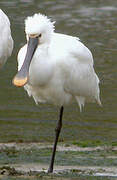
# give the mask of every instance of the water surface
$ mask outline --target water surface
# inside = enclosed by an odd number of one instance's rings
[[[74,142],[83,141],[105,143],[111,144],[112,142],[116,144],[117,134],[117,113],[116,109],[117,103],[117,59],[116,61],[117,53],[117,23],[116,19],[117,15],[117,1],[113,0],[84,0],[86,1],[78,0],[72,0],[66,1],[62,0],[58,1],[52,0],[45,1],[31,0],[0,0],[0,6],[2,10],[4,10],[9,17],[11,22],[12,33],[15,43],[13,54],[4,67],[0,72],[0,142],[8,142],[15,141],[19,142],[30,141],[37,141],[42,142],[53,141],[54,129],[58,113],[58,108],[48,104],[36,106],[32,98],[29,98],[23,88],[17,88],[12,85],[12,79],[17,70],[17,63],[16,59],[18,51],[22,45],[24,45],[26,41],[24,31],[24,19],[28,16],[38,12],[46,14],[56,22],[56,32],[59,32],[79,37],[84,44],[92,51],[95,65],[95,69],[101,81],[100,87],[101,89],[101,98],[103,106],[102,108],[95,104],[87,104],[82,113],[79,112],[79,108],[75,102],[71,105],[65,108],[63,120],[63,129],[61,135],[60,140],[66,142]]]

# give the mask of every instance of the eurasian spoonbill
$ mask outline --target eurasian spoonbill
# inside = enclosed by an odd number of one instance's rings
[[[13,40],[11,35],[10,22],[6,14],[0,9],[0,67],[4,65],[7,60],[8,57],[12,55],[11,54],[13,49]]]
[[[48,172],[53,172],[53,168],[55,156],[56,148],[58,140],[62,125],[62,118],[64,106],[70,103],[74,98],[79,105],[80,111],[86,102],[96,102],[101,105],[99,94],[99,80],[94,70],[93,65],[93,58],[91,53],[89,49],[76,37],[71,36],[54,32],[54,23],[44,15],[39,13],[27,18],[25,21],[25,30],[27,42],[20,50],[18,54],[18,72],[13,80],[13,84],[19,87],[24,86],[25,90],[27,91],[29,96],[33,96],[36,103],[40,102],[45,103],[51,103],[60,107],[60,113],[58,122],[55,131],[56,133],[51,160]]]

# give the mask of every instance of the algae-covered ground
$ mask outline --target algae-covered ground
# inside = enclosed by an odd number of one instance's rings
[[[10,177],[10,180],[20,179],[24,180],[28,179],[32,180],[35,179],[53,179],[57,180],[61,179],[66,180],[66,179],[71,180],[82,180],[87,179],[85,180],[91,179],[96,180],[101,179],[105,180],[106,179],[112,179],[117,177],[117,148],[115,147],[104,146],[94,147],[87,147],[85,148],[76,146],[76,145],[60,144],[57,149],[55,164],[54,173],[52,174],[48,174],[47,171],[50,160],[51,153],[52,149],[52,144],[32,143],[10,143],[4,144],[0,143],[0,178],[4,180],[8,180]]]

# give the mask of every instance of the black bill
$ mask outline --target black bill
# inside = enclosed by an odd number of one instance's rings
[[[27,51],[25,59],[23,64],[21,68],[16,75],[13,80],[13,84],[16,86],[20,86],[18,87],[24,86],[27,82],[28,81],[29,67],[33,56],[38,44],[38,37],[34,38],[29,38],[29,41],[27,47]]]

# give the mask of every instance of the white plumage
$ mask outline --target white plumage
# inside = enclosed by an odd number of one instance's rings
[[[12,55],[11,54],[13,49],[13,40],[11,35],[10,22],[6,14],[0,9],[0,67],[5,64],[5,61],[6,63],[8,57]]]
[[[28,82],[24,87],[27,91],[30,97],[32,95],[36,103],[41,102],[45,102],[52,103],[56,105],[63,106],[71,102],[71,100],[75,98],[81,108],[84,105],[85,101],[90,101],[94,102],[97,101],[100,105],[99,90],[99,80],[94,70],[93,65],[93,58],[91,53],[87,47],[82,44],[78,38],[54,32],[53,24],[47,17],[40,14],[35,14],[35,15],[26,19],[25,23],[25,29],[28,40],[28,34],[41,34],[39,42],[40,42],[36,50],[31,62],[29,70],[29,78]],[[26,55],[27,48],[27,44],[20,49],[18,56],[18,70],[20,70]]]
[[[101,105],[99,94],[99,80],[94,70],[93,65],[93,58],[91,53],[89,49],[80,42],[79,38],[74,37],[54,32],[54,23],[49,20],[46,16],[39,14],[35,14],[35,15],[26,19],[25,24],[25,29],[27,40],[27,44],[21,48],[18,54],[18,72],[13,80],[14,85],[19,86],[24,86],[25,90],[28,92],[29,96],[33,96],[36,103],[41,102],[46,103],[51,103],[55,105],[60,106],[60,113],[58,122],[55,130],[56,132],[55,141],[52,154],[51,161],[48,172],[53,172],[53,168],[56,149],[57,144],[62,125],[62,118],[64,106],[70,103],[74,99],[78,102],[81,111],[83,105],[87,102],[97,102]]]

